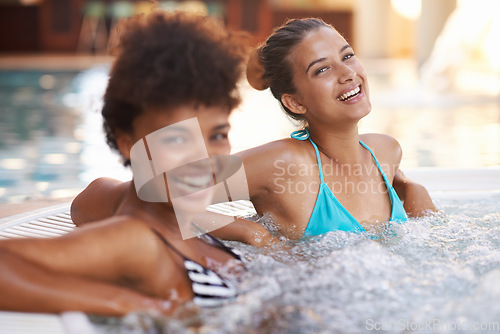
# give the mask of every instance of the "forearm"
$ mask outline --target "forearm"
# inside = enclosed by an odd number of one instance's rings
[[[15,311],[57,313],[69,310],[75,310],[89,313],[107,315],[124,315],[134,310],[159,309],[162,304],[157,300],[122,287],[103,282],[95,281],[73,276],[56,274],[48,271],[6,251],[0,250],[0,264],[1,268],[0,275],[0,309]]]
[[[272,236],[263,226],[255,222],[240,218],[238,218],[233,222],[223,227],[218,229],[212,233],[214,235],[221,239],[237,241],[249,244],[256,247],[261,247],[273,245],[279,241],[276,237]]]

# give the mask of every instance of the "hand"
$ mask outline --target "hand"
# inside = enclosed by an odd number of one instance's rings
[[[257,247],[272,246],[280,242],[278,238],[271,235],[265,227],[256,222],[241,218],[237,218],[235,221],[227,225],[212,232],[212,235],[222,239],[242,242]]]

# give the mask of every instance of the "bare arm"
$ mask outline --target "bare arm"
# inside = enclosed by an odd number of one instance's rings
[[[231,198],[233,201],[243,199],[248,199],[248,195],[254,204],[260,201],[267,202],[267,196],[273,186],[276,172],[275,162],[284,159],[279,155],[290,151],[285,149],[283,141],[277,141],[238,153],[235,155],[243,161],[246,181],[241,184],[239,188],[237,184],[231,184]],[[279,239],[271,235],[267,229],[256,222],[245,219],[230,217],[210,212],[202,216],[216,222],[231,219],[230,223],[211,232],[216,237],[226,240],[238,241],[258,247],[263,247],[272,245],[278,243]],[[228,197],[219,196],[226,202]],[[248,193],[246,188],[248,184]],[[204,225],[202,221],[200,225]]]
[[[405,210],[410,217],[420,217],[432,212],[437,211],[428,192],[425,187],[405,177],[401,170],[398,169],[393,180],[393,186],[401,199],[402,199]]]
[[[380,155],[380,160],[385,162],[392,167],[384,172],[391,178],[393,187],[402,201],[406,212],[411,217],[419,217],[431,212],[437,211],[425,187],[405,177],[399,167],[402,156],[402,150],[398,142],[390,136],[377,134],[366,134],[361,137],[376,148],[377,159]]]
[[[218,229],[211,233],[212,234],[217,237],[226,240],[230,240],[242,242],[257,247],[271,246],[279,242],[279,239],[273,236],[261,225],[255,222],[241,218],[237,218],[235,221],[223,227]]]
[[[265,227],[253,221],[242,218],[235,217],[210,211],[207,211],[202,214],[197,215],[190,220],[202,231],[208,231],[212,235],[221,239],[232,241],[236,241],[248,244],[257,247],[262,247],[272,245],[280,240],[270,234]]]
[[[142,241],[140,230],[127,225],[113,222],[92,225],[61,237],[48,239],[28,239],[4,240],[0,242],[0,309],[45,312],[59,312],[65,310],[77,310],[99,314],[125,314],[133,310],[161,309],[162,303],[156,299],[118,284],[123,278],[140,278],[150,264],[150,258],[144,256],[144,252],[150,252],[149,246]],[[128,247],[135,251],[127,251]],[[140,253],[138,257],[133,253]],[[146,267],[141,267],[143,262]]]
[[[9,252],[0,250],[1,273],[0,278],[0,309],[14,311],[58,313],[69,310],[78,310],[88,313],[108,315],[124,315],[135,310],[161,310],[165,306],[161,301],[120,286],[76,276],[58,274],[45,269]]]
[[[71,216],[74,223],[78,226],[91,222],[93,222],[113,216],[118,208],[120,200],[125,192],[125,188],[127,187],[127,183],[110,178],[99,178],[90,183],[73,201],[71,205]]]

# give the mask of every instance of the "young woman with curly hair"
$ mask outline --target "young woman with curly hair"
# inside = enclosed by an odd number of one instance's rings
[[[108,178],[97,179],[72,204],[72,217],[77,225],[94,221],[62,237],[45,239],[1,240],[0,245],[0,309],[21,311],[56,312],[75,310],[98,314],[121,315],[131,311],[150,309],[168,313],[176,304],[192,300],[198,306],[212,306],[235,298],[237,293],[232,281],[217,274],[218,269],[229,266],[237,271],[241,266],[237,255],[208,235],[205,239],[181,237],[175,210],[196,210],[196,205],[205,207],[213,194],[202,190],[208,187],[207,179],[213,179],[209,155],[229,155],[230,148],[228,138],[230,112],[240,102],[236,87],[241,75],[245,48],[241,39],[210,18],[157,12],[145,17],[134,17],[124,25],[119,52],[111,71],[102,111],[108,144],[121,154],[126,165],[132,164],[134,180],[122,183]],[[170,177],[160,171],[152,183],[144,179],[141,168],[151,165],[158,152],[167,155],[159,158],[164,167],[181,166],[180,172]],[[174,208],[172,195],[176,191],[188,199]],[[170,194],[163,199],[154,198],[167,188]],[[139,194],[144,185],[152,189],[149,195]],[[183,165],[184,160],[200,163]],[[151,196],[146,201],[141,196]],[[134,169],[134,153],[137,160]]]

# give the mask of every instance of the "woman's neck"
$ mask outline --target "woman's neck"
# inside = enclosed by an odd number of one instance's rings
[[[181,236],[175,213],[172,205],[168,203],[158,202],[147,202],[138,198],[133,179],[128,188],[126,197],[125,196],[122,204],[118,210],[117,214],[122,214],[130,216],[143,221],[152,227],[160,228],[163,230],[168,230],[169,234]]]
[[[320,151],[334,162],[344,164],[353,164],[360,163],[364,153],[360,144],[359,143],[359,137],[357,123],[355,125],[347,127],[333,129],[326,125],[319,125],[309,124],[309,130],[310,136]]]

